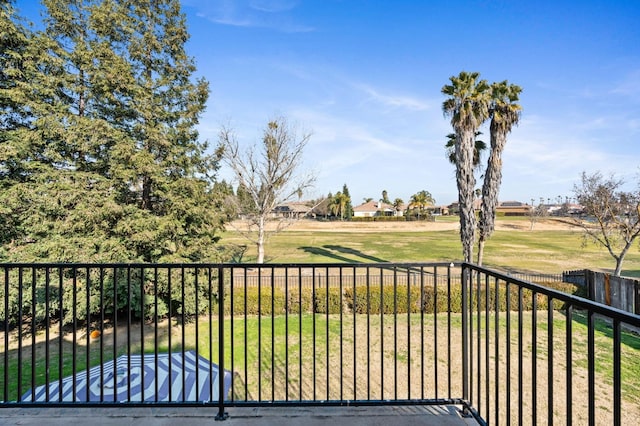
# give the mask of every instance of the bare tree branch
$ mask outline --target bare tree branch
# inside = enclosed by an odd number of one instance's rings
[[[612,176],[605,178],[598,172],[589,175],[583,172],[580,185],[574,185],[574,192],[579,202],[587,215],[586,219],[577,219],[577,223],[584,231],[585,241],[592,241],[606,248],[616,262],[614,275],[619,276],[621,272],[623,262],[626,255],[636,239],[640,234],[640,190],[629,192],[619,190],[625,182]]]
[[[256,244],[258,251],[258,263],[264,263],[264,244],[268,233],[279,232],[291,223],[291,218],[273,218],[273,211],[277,206],[293,199],[301,197],[305,190],[313,185],[316,177],[311,174],[299,174],[304,149],[312,136],[307,133],[298,138],[296,129],[283,116],[270,120],[264,130],[261,143],[242,150],[233,131],[227,127],[223,127],[219,134],[219,148],[223,161],[234,173],[237,184],[247,190],[253,204],[252,212],[247,212],[249,228],[243,235]],[[276,222],[274,227],[267,229],[267,222]],[[253,237],[254,231],[258,234]]]

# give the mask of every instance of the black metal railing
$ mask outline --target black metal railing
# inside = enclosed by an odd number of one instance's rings
[[[463,267],[463,304],[467,307],[463,314],[463,344],[465,379],[463,397],[486,423],[501,424],[634,424],[640,414],[640,362],[640,317],[611,307],[465,263]]]
[[[0,354],[0,406],[69,405],[217,405],[220,420],[229,406],[406,404],[458,405],[482,424],[538,423],[544,417],[550,423],[608,420],[616,424],[638,413],[640,387],[626,379],[635,371],[640,344],[632,327],[640,327],[640,318],[593,302],[468,264],[431,263],[385,264],[304,264],[294,265],[176,264],[0,264]]]

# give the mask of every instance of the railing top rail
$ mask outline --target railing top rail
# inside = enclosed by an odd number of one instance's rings
[[[454,267],[462,265],[458,262],[395,262],[339,263],[335,262],[329,263],[220,263],[146,263],[142,262],[128,263],[74,263],[52,262],[33,263],[22,262],[20,263],[0,263],[0,268],[29,268],[33,267],[46,268],[84,268],[89,267],[114,268],[148,268],[152,267],[173,268],[244,268],[248,269],[253,268],[263,268],[267,269],[286,268],[364,268],[368,267],[375,268],[379,268],[400,267],[404,268],[411,267]]]
[[[604,304],[546,287],[527,281],[516,278],[507,274],[488,269],[484,267],[469,263],[463,263],[462,267],[486,274],[503,281],[528,289],[537,293],[543,294],[570,304],[578,308],[583,308],[608,317],[628,324],[636,327],[640,327],[640,315],[636,315]]]

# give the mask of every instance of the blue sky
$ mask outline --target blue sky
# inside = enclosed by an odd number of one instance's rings
[[[582,171],[613,173],[631,183],[638,181],[640,157],[640,1],[532,1],[304,0],[181,0],[191,34],[188,49],[198,65],[197,74],[209,80],[212,93],[200,126],[201,136],[215,145],[221,124],[233,127],[242,143],[256,144],[268,119],[281,115],[313,135],[305,152],[304,168],[317,174],[316,186],[305,198],[338,192],[346,182],[356,206],[365,197],[380,198],[383,189],[393,198],[405,199],[423,189],[431,192],[439,205],[458,200],[454,170],[445,157],[444,144],[452,126],[442,113],[442,86],[461,71],[478,71],[488,82],[506,80],[523,87],[521,123],[511,132],[503,157],[503,178],[500,199],[524,201],[571,196]],[[27,1],[18,1],[18,7],[33,14],[33,6]],[[224,169],[220,177],[231,177]]]

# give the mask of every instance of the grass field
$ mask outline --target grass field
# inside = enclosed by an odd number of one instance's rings
[[[342,316],[321,314],[234,317],[225,319],[225,367],[234,373],[233,395],[236,400],[436,398],[461,397],[461,320],[459,314],[451,314],[451,332],[447,335],[448,315],[443,313],[435,317],[431,314],[373,315],[351,314]],[[167,351],[171,334],[171,348],[176,351],[197,349],[207,358],[217,361],[218,320],[205,318],[182,326],[175,318],[156,324],[133,324],[129,335],[123,326],[118,327],[117,342],[113,337],[114,326],[106,326],[99,340],[92,340],[80,329],[75,337],[67,331],[60,337],[57,329],[50,329],[49,344],[45,343],[45,330],[40,330],[37,335],[10,333],[8,342],[0,334],[0,374],[9,386],[0,390],[1,399],[14,400],[30,388],[32,379],[39,384],[72,374],[74,354],[77,371],[93,366],[105,361],[127,352],[127,340],[132,341],[131,353]],[[488,400],[498,386],[500,407],[506,406],[506,376],[511,378],[511,404],[514,416],[518,411],[517,396],[521,391],[526,424],[535,398],[539,419],[546,419],[549,389],[554,390],[552,408],[556,419],[563,419],[566,412],[566,320],[561,312],[554,312],[552,342],[547,340],[549,326],[545,313],[540,312],[535,320],[532,312],[525,312],[522,319],[523,370],[518,370],[518,316],[511,313],[511,339],[507,344],[505,312],[474,322],[474,330],[488,328],[492,337],[497,328],[501,335],[499,344],[490,343],[487,352],[484,338],[474,341],[472,398],[474,406],[494,409],[495,400]],[[441,222],[396,226],[392,223],[340,224],[315,222],[289,228],[271,237],[267,246],[267,261],[271,263],[320,263],[419,262],[459,260],[461,251],[456,222],[448,218]],[[605,250],[593,245],[583,246],[581,232],[557,222],[538,223],[531,231],[528,220],[499,220],[497,230],[486,246],[485,266],[517,272],[557,273],[570,269],[611,269],[614,261]],[[612,328],[603,321],[596,321],[596,424],[612,423]],[[628,420],[640,417],[640,336],[624,331],[622,339],[623,417]],[[575,424],[585,423],[587,386],[587,330],[584,317],[576,313],[572,324],[573,363],[573,414]],[[636,245],[625,260],[624,275],[640,276],[640,254]],[[239,233],[228,229],[221,244],[248,244]],[[242,261],[249,262],[255,259],[255,247],[249,246]],[[506,351],[511,350],[511,370],[506,369]],[[547,379],[550,365],[554,368],[551,384]],[[517,384],[521,376],[525,385],[519,390]],[[528,386],[537,381],[536,393]],[[531,337],[535,329],[537,346]],[[495,420],[495,411],[487,415]]]
[[[233,333],[230,318],[225,319],[225,368],[234,372],[233,398],[237,400],[292,400],[445,398],[461,396],[461,315],[432,314],[372,315],[304,315],[233,317]],[[513,416],[518,412],[517,395],[522,391],[522,406],[526,419],[531,411],[534,394],[532,390],[533,312],[524,312],[522,319],[523,370],[519,370],[517,354],[519,349],[517,313],[511,313],[511,340],[506,344],[506,314],[501,312],[496,322],[495,314],[490,314],[488,324],[491,339],[487,353],[483,336],[479,342],[473,334],[472,383],[471,389],[474,406],[486,408],[486,395],[494,395],[498,382],[502,417],[506,403],[506,376],[511,378],[511,403]],[[167,352],[169,331],[172,336],[172,350],[197,349],[204,356],[217,362],[218,321],[201,318],[197,323],[197,339],[195,322],[182,326],[175,322],[164,321],[155,329],[151,323],[144,326],[144,350],[140,344],[142,334],[139,325],[134,325],[128,337],[125,329],[118,329],[118,340],[114,350],[113,329],[109,329],[101,336],[105,360],[126,352],[126,341],[131,339],[133,353],[152,353],[156,344],[159,352]],[[536,399],[539,418],[544,419],[549,406],[547,379],[549,347],[553,347],[553,410],[557,419],[564,419],[566,411],[566,318],[556,311],[553,320],[553,343],[549,345],[546,312],[539,312],[536,319]],[[60,352],[58,339],[52,339],[47,363],[43,336],[39,334],[35,355],[37,384],[44,383],[47,366],[50,380],[58,378],[58,362],[62,353],[63,376],[71,374],[73,347],[79,371],[88,364],[92,366],[99,364],[100,342],[79,337],[75,346],[66,335]],[[595,333],[597,424],[610,424],[612,419],[611,397],[612,393],[611,330],[608,324],[598,320]],[[640,344],[640,337],[625,331],[622,335],[622,378],[623,412],[626,420],[640,417]],[[587,330],[584,317],[576,315],[572,324],[573,360],[573,411],[576,424],[585,423],[587,383]],[[26,341],[22,349],[24,367],[19,371],[17,363],[17,348],[14,344],[9,353],[11,376],[23,375],[19,392],[24,392],[30,387],[32,347]],[[474,317],[474,330],[485,330],[487,317]],[[11,381],[8,400],[18,396],[18,380]],[[507,347],[511,352],[511,370],[506,369]],[[493,338],[497,326],[501,336],[497,346]],[[517,388],[520,375],[524,381],[523,389]],[[485,382],[491,388],[486,394]],[[489,404],[493,411],[494,397]]]
[[[439,218],[437,223],[350,223],[303,221],[269,237],[266,247],[266,261],[270,263],[320,263],[335,262],[356,263],[379,262],[412,262],[451,261],[460,260],[462,251],[455,217]],[[531,231],[528,218],[498,218],[496,231],[486,244],[484,266],[517,272],[558,273],[567,270],[579,269],[612,270],[616,263],[604,248],[591,244],[583,245],[582,232],[561,221],[550,219],[537,222]],[[247,245],[247,250],[242,260],[246,262],[255,261],[256,248],[231,226],[228,230],[223,236],[221,243]],[[623,268],[623,275],[640,277],[640,251],[637,243],[627,255]]]

